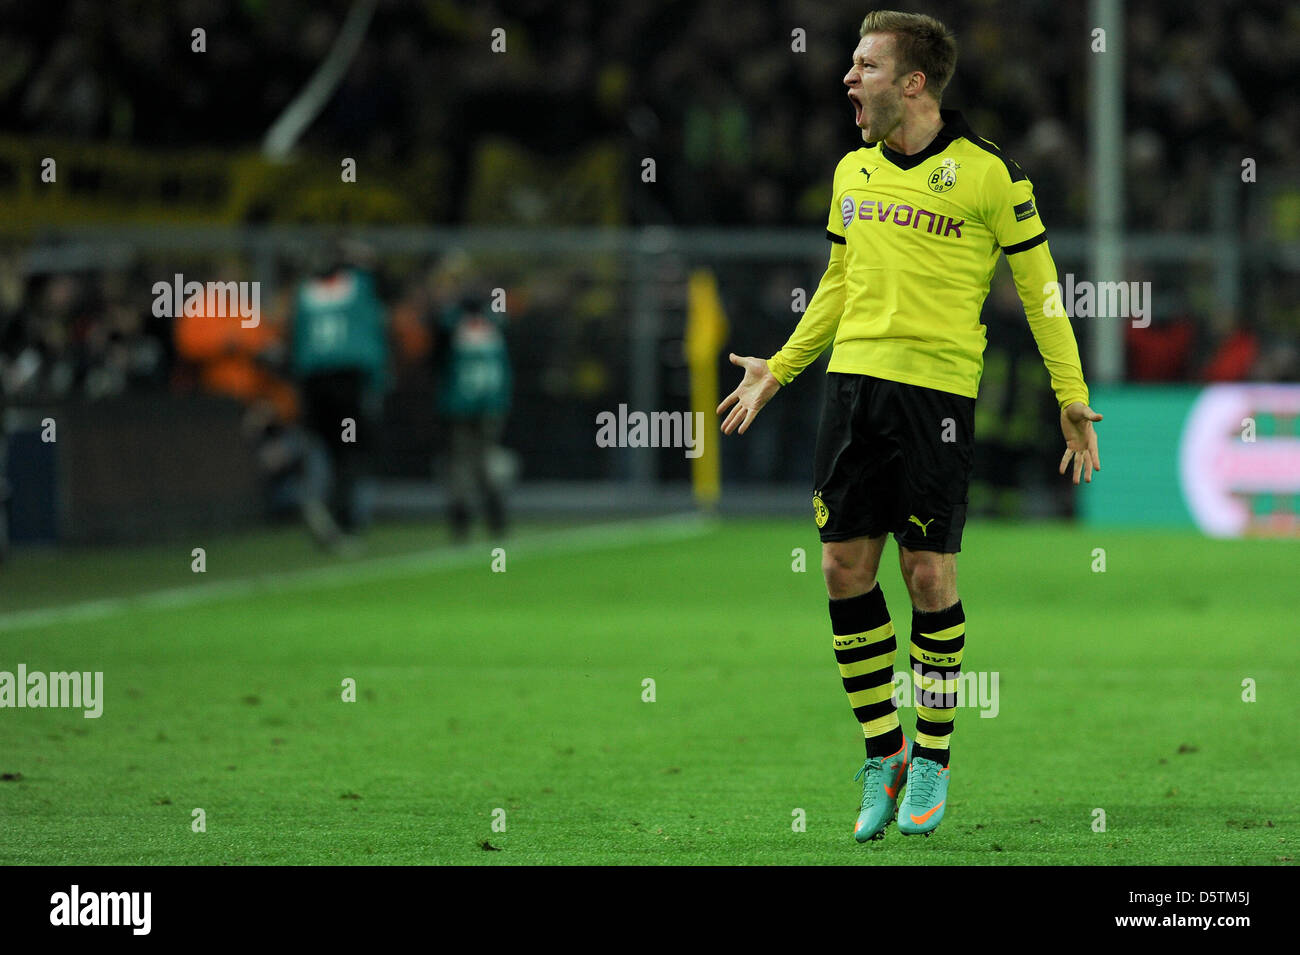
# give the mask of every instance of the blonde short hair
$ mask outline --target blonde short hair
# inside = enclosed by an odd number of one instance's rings
[[[894,39],[894,54],[899,74],[918,70],[926,76],[926,88],[937,102],[941,100],[944,89],[953,75],[957,58],[957,47],[954,34],[935,18],[926,15],[887,10],[876,10],[868,13],[862,22],[860,37],[869,34],[891,34]]]

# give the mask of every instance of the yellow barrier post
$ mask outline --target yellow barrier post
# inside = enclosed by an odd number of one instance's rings
[[[701,443],[701,454],[692,460],[692,483],[695,500],[701,509],[713,511],[720,496],[721,467],[720,462],[720,435],[715,411],[720,399],[718,392],[718,356],[728,336],[728,325],[718,292],[716,279],[711,270],[699,268],[690,274],[688,289],[688,310],[684,349],[690,377],[691,413],[703,412],[704,427],[698,439]]]

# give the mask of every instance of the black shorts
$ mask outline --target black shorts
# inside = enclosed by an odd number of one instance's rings
[[[863,375],[831,372],[826,375],[825,397],[818,431],[814,467],[814,515],[823,543],[893,532],[899,545],[910,549],[958,553],[967,510],[974,441],[974,399],[947,392]]]

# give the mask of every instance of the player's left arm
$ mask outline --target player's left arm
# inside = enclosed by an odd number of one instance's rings
[[[1093,470],[1100,470],[1098,443],[1093,423],[1101,421],[1103,416],[1089,408],[1089,396],[1073,331],[1061,302],[1057,271],[1047,241],[1046,231],[1036,209],[1031,182],[1012,160],[1008,167],[999,162],[992,165],[985,183],[987,221],[1007,259],[1037,347],[1048,371],[1060,409],[1060,422],[1066,446],[1059,468],[1061,474],[1073,463],[1073,483],[1090,482]]]

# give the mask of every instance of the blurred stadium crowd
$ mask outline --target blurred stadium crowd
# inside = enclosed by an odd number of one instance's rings
[[[766,3],[696,0],[633,5],[532,1],[407,3],[381,2],[355,64],[302,145],[307,152],[403,161],[432,151],[449,155],[446,187],[465,195],[478,145],[487,137],[505,137],[539,156],[563,156],[591,143],[607,141],[659,162],[665,190],[632,189],[631,221],[761,225],[821,222],[830,170],[856,136],[839,81],[864,10],[807,0]],[[8,67],[0,79],[4,131],[117,141],[156,147],[226,147],[257,142],[330,49],[348,3],[198,0],[152,5],[146,18],[127,0],[65,0],[9,8],[0,48]],[[1146,230],[1197,228],[1215,164],[1251,155],[1262,167],[1290,163],[1300,134],[1300,107],[1290,89],[1300,51],[1300,10],[1285,0],[1196,3],[1148,0],[1127,6],[1129,226]],[[936,13],[957,33],[962,55],[944,104],[964,110],[973,128],[1017,157],[1035,180],[1046,220],[1058,227],[1085,225],[1089,186],[1082,143],[1090,53],[1086,5],[1039,0],[977,0],[960,4],[899,0],[894,6]],[[197,25],[207,30],[207,53],[192,54],[188,34]],[[506,29],[506,53],[489,53],[490,30]],[[791,30],[806,30],[807,53],[791,55]],[[469,216],[463,207],[450,210],[453,222]]]

